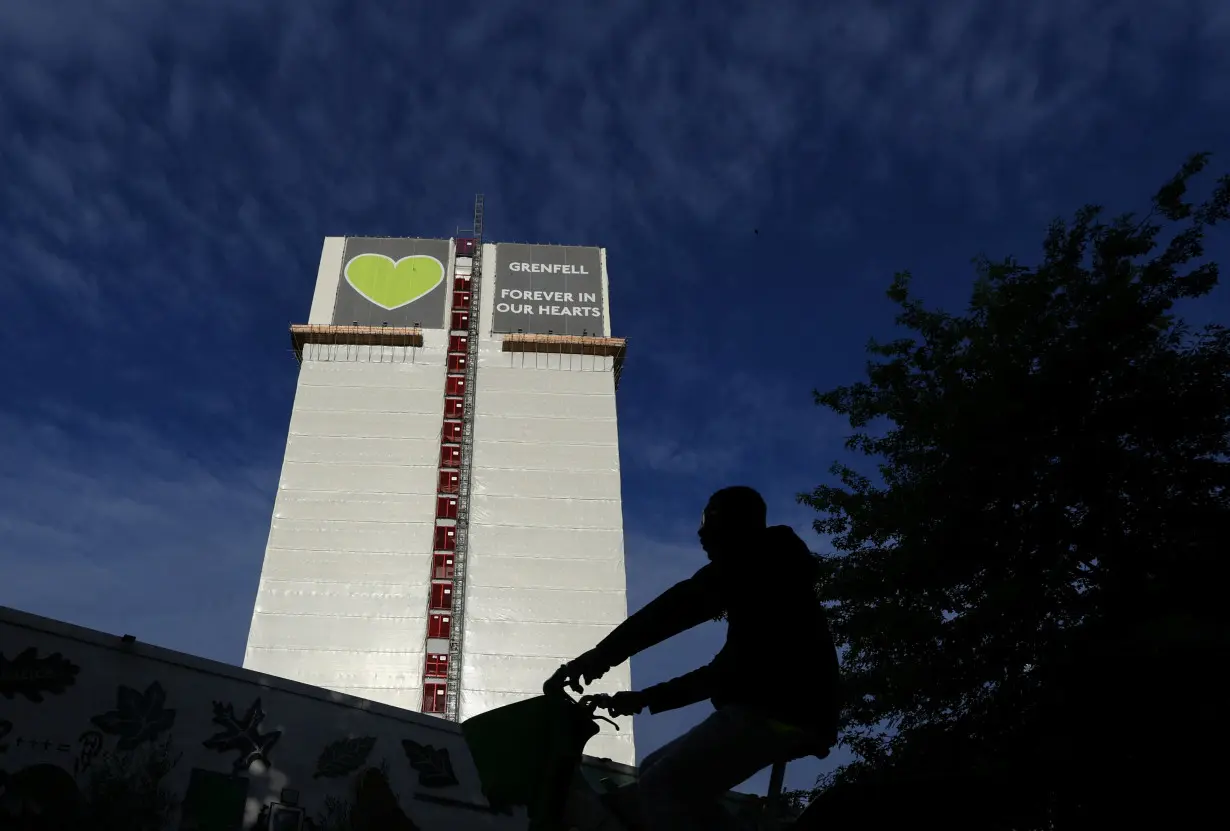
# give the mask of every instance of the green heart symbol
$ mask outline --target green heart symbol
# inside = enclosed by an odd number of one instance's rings
[[[352,287],[371,302],[387,310],[397,309],[425,296],[442,283],[444,278],[444,266],[439,260],[428,255],[413,255],[402,258],[395,262],[389,257],[378,254],[361,254],[348,261],[345,270],[345,277]]]

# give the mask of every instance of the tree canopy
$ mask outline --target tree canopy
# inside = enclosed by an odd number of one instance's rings
[[[814,395],[818,404],[846,416],[853,431],[846,448],[874,460],[879,476],[867,476],[842,463],[831,468],[837,482],[799,497],[821,514],[814,527],[830,539],[832,551],[821,555],[835,636],[842,646],[847,699],[843,737],[857,758],[825,783],[829,794],[873,781],[950,783],[972,776],[995,781],[974,789],[994,803],[999,827],[1100,827],[1113,815],[1141,817],[1140,787],[1163,815],[1177,793],[1197,794],[1204,769],[1196,754],[1203,738],[1221,730],[1219,662],[1226,654],[1226,554],[1230,549],[1230,333],[1221,325],[1191,328],[1174,312],[1175,303],[1205,296],[1218,284],[1218,267],[1204,256],[1205,231],[1230,216],[1230,177],[1219,178],[1203,201],[1188,197],[1209,159],[1196,155],[1155,194],[1148,215],[1107,218],[1093,205],[1049,227],[1037,265],[980,258],[965,314],[929,310],[911,294],[910,274],[897,274],[888,292],[905,337],[870,344],[866,380]]]

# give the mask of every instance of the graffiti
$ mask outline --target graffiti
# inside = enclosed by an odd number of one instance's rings
[[[116,748],[121,751],[133,750],[141,743],[154,740],[174,725],[176,710],[163,708],[166,698],[165,692],[159,683],[155,681],[148,686],[144,693],[123,685],[118,686],[116,709],[92,717],[90,721],[104,733],[119,736]]]
[[[12,741],[5,741],[6,737],[11,736],[15,726],[9,720],[0,720],[0,753],[6,753],[12,748],[19,749],[24,747],[33,750],[51,751],[54,746],[55,752],[64,753],[70,752],[72,748],[70,743],[59,742],[48,738],[34,738],[27,736],[16,736]]]
[[[213,702],[213,722],[224,729],[203,742],[205,747],[220,752],[236,751],[239,755],[233,763],[234,772],[247,771],[257,760],[267,767],[271,767],[269,754],[281,735],[281,730],[263,734],[259,733],[259,726],[265,717],[261,704],[261,699],[257,697],[242,719],[236,719],[233,705]]]
[[[338,778],[355,772],[365,763],[375,744],[377,738],[369,737],[345,738],[331,743],[323,749],[317,761],[313,778]]]
[[[37,657],[37,647],[29,647],[10,661],[0,652],[0,695],[11,702],[17,694],[32,702],[41,704],[44,693],[58,695],[74,684],[80,669],[57,652],[43,658]]]
[[[82,733],[78,740],[81,747],[78,757],[74,761],[74,775],[79,775],[88,769],[95,758],[101,750],[103,741],[102,734],[97,731],[87,731]]]
[[[408,739],[404,739],[402,745],[410,765],[419,775],[419,782],[421,786],[434,788],[449,787],[459,784],[452,765],[448,750],[444,748],[438,749],[431,745],[423,745]]]

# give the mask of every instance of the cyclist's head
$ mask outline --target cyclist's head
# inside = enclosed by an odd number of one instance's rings
[[[710,498],[703,513],[698,533],[702,547],[712,560],[740,550],[765,528],[767,516],[766,504],[760,494],[754,489],[744,486],[731,486],[715,492]]]

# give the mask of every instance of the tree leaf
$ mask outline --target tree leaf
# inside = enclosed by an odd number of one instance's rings
[[[1106,218],[1093,206],[1047,228],[1040,262],[1027,266],[1012,258],[977,260],[969,305],[962,315],[926,309],[912,294],[908,273],[895,276],[888,293],[909,336],[873,346],[864,380],[815,394],[817,403],[845,417],[853,433],[845,446],[866,463],[834,465],[833,480],[798,498],[818,512],[815,528],[831,537],[822,581],[847,687],[843,741],[857,757],[833,777],[834,786],[938,776],[969,783],[986,772],[996,777],[989,803],[1012,802],[995,788],[1011,782],[1021,813],[983,819],[981,826],[1072,828],[1138,824],[1130,813],[1150,798],[1191,805],[1175,778],[1202,767],[1211,728],[1222,731],[1217,630],[1227,631],[1222,593],[1230,574],[1224,532],[1230,522],[1230,335],[1213,325],[1194,336],[1174,309],[1206,294],[1217,284],[1217,264],[1205,261],[1204,233],[1230,211],[1230,180],[1222,178],[1203,205],[1189,205],[1191,180],[1208,162],[1201,154],[1157,193],[1152,216]],[[1200,648],[1159,643],[1140,623],[1190,612]],[[1142,765],[1146,744],[1183,764]],[[916,824],[959,827],[957,817],[920,814]],[[1091,770],[1119,784],[1100,792],[1087,778]],[[1055,817],[1056,804],[1069,806],[1067,825]]]

